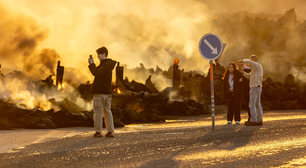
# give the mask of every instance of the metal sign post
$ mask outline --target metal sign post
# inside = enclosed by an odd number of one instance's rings
[[[214,93],[214,85],[213,66],[213,60],[217,59],[222,53],[226,45],[226,44],[223,43],[220,37],[214,34],[209,33],[209,34],[204,35],[201,39],[199,43],[199,50],[203,58],[204,58],[210,61],[210,78],[211,98],[211,102],[212,122],[212,130],[215,130],[215,112]]]
[[[215,111],[214,96],[214,82],[213,78],[214,80],[213,73],[213,60],[210,60],[210,79],[211,95],[211,104],[212,120],[212,129],[215,130]]]

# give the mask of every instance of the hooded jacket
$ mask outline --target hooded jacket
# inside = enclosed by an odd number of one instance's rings
[[[116,64],[116,61],[109,59],[103,59],[105,60],[101,60],[99,66],[96,67],[96,65],[94,63],[89,65],[90,72],[91,72],[94,77],[95,75],[94,81],[92,87],[91,93],[94,94],[111,94],[112,92],[112,88],[111,84],[112,80],[112,71],[114,68]]]

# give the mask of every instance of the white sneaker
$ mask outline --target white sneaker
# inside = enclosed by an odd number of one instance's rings
[[[231,124],[233,122],[229,121],[228,120],[227,124]]]
[[[238,121],[236,121],[236,124],[240,124],[240,122]]]

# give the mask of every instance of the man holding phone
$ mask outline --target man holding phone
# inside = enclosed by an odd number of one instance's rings
[[[111,84],[112,80],[112,72],[117,62],[107,58],[108,56],[108,51],[106,47],[102,47],[96,50],[98,59],[100,60],[99,66],[96,66],[93,59],[91,55],[88,59],[90,72],[95,76],[94,81],[92,87],[91,93],[94,94],[93,101],[93,110],[94,114],[93,116],[95,132],[94,137],[102,137],[102,134],[101,134],[103,122],[102,118],[104,115],[105,121],[105,125],[108,132],[105,137],[114,137],[113,132],[114,134],[114,127],[113,118],[111,110],[112,88]]]

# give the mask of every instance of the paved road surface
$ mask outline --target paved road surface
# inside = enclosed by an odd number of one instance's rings
[[[209,116],[174,118],[166,123],[149,124],[139,125],[130,125],[121,129],[116,129],[116,138],[93,138],[93,128],[73,128],[49,130],[26,130],[0,131],[0,167],[88,167],[200,167],[306,167],[306,111],[270,111],[264,113],[264,126],[255,126],[249,127],[242,125],[225,125],[226,121],[225,114],[220,114],[216,116],[216,130],[211,132],[211,119]],[[245,112],[241,117],[246,118]]]

